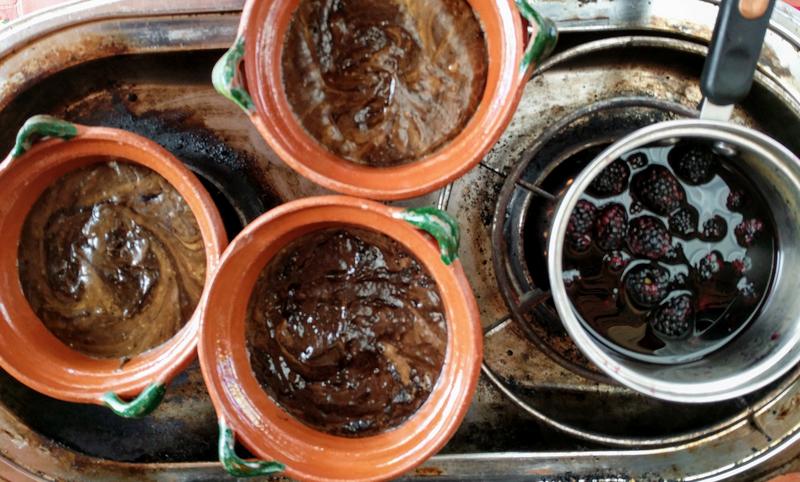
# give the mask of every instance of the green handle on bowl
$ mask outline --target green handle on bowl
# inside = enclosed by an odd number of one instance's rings
[[[116,414],[122,417],[129,418],[137,418],[145,416],[152,412],[161,403],[166,391],[166,385],[159,383],[152,383],[142,391],[142,393],[133,400],[129,402],[122,401],[116,393],[110,392],[106,393],[102,398],[104,405],[108,407]]]
[[[531,0],[514,0],[521,15],[529,24],[537,26],[536,36],[530,39],[524,53],[520,66],[520,70],[527,75],[535,69],[545,57],[547,57],[553,50],[556,44],[558,37],[558,32],[554,22],[550,19],[542,16],[533,8]]]
[[[254,112],[254,104],[251,97],[241,82],[240,71],[240,65],[244,56],[245,44],[245,40],[243,36],[238,38],[231,48],[225,53],[215,65],[212,72],[212,83],[217,91],[234,102],[248,114]]]
[[[419,208],[410,208],[402,211],[398,211],[395,216],[431,234],[437,241],[439,245],[442,261],[448,266],[458,258],[458,251],[460,243],[460,232],[457,221],[449,214],[441,210],[431,207],[421,207]]]
[[[285,470],[285,466],[281,463],[274,461],[247,461],[239,457],[235,452],[235,438],[232,429],[228,427],[224,420],[219,419],[219,428],[218,456],[226,471],[231,475],[235,477],[245,477],[264,476],[274,474]]]
[[[55,137],[67,140],[74,138],[78,133],[77,128],[74,124],[48,115],[37,115],[28,119],[22,126],[17,135],[16,140],[11,156],[15,158],[21,156],[31,148],[35,139],[39,137]]]

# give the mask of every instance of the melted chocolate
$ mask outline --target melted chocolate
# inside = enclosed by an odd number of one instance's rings
[[[287,33],[282,59],[284,86],[290,103],[306,130],[336,155],[355,162],[376,166],[391,166],[413,161],[437,150],[459,133],[475,112],[483,94],[487,73],[487,54],[482,29],[468,2],[464,0],[302,0]]]
[[[254,374],[267,392],[286,410],[304,423],[323,431],[339,435],[364,436],[398,426],[420,407],[433,389],[442,367],[446,344],[446,326],[441,299],[434,282],[417,260],[394,240],[375,232],[349,228],[317,231],[295,240],[277,254],[262,273],[251,296],[248,311],[247,342]]]
[[[65,175],[45,191],[33,206],[24,224],[19,250],[19,273],[23,291],[33,309],[51,332],[70,347],[91,356],[105,358],[130,357],[162,344],[180,330],[193,314],[203,289],[206,266],[204,244],[196,219],[184,199],[163,177],[148,168],[128,163],[111,161],[95,164]]]

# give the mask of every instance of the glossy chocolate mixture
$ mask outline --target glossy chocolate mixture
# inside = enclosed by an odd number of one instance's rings
[[[284,85],[290,103],[306,130],[335,154],[354,162],[376,166],[396,165],[416,160],[437,150],[459,133],[475,112],[483,94],[487,73],[487,53],[481,26],[468,2],[463,0],[301,0],[288,32],[282,57]]]
[[[50,331],[66,344],[79,351],[98,358],[131,357],[163,343],[177,333],[193,314],[203,289],[206,266],[204,244],[196,219],[184,199],[163,177],[148,168],[128,163],[111,161],[95,164],[65,175],[43,193],[32,208],[25,223],[19,248],[19,274],[24,293],[34,310]]]
[[[381,234],[359,229],[349,228],[317,231],[299,238],[277,254],[264,270],[256,284],[249,304],[247,334],[248,347],[254,373],[267,392],[286,410],[304,423],[323,431],[339,435],[364,436],[396,427],[416,411],[428,397],[441,371],[446,347],[446,323],[441,299],[433,280],[415,258],[395,241]]]

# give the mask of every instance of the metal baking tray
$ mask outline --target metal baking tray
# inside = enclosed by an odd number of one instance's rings
[[[492,226],[499,192],[511,167],[522,160],[546,129],[571,111],[608,99],[649,97],[693,109],[700,98],[697,81],[716,12],[715,2],[700,0],[541,0],[541,12],[556,20],[562,33],[558,51],[527,86],[520,108],[507,132],[479,167],[439,192],[401,204],[412,205],[435,204],[457,216],[463,228],[462,260],[479,302],[486,338],[484,371],[473,405],[458,432],[444,450],[406,477],[443,479],[610,480],[717,480],[727,478],[758,478],[800,455],[800,369],[755,395],[712,406],[676,406],[641,397],[619,386],[587,379],[557,364],[532,345],[512,318],[499,290],[493,266]],[[325,192],[292,172],[272,153],[240,110],[213,90],[210,80],[211,67],[235,37],[242,0],[164,2],[153,0],[94,0],[43,11],[0,27],[0,152],[7,151],[18,128],[30,114],[49,113],[84,123],[126,128],[152,138],[173,152],[203,180],[220,208],[230,235],[262,212],[284,201]],[[217,423],[196,364],[172,382],[161,408],[140,421],[121,419],[100,407],[64,403],[36,394],[0,371],[0,479],[21,480],[216,480],[229,478],[216,460]],[[777,7],[759,70],[759,86],[738,112],[739,120],[767,131],[800,153],[800,96],[800,15],[788,7]]]

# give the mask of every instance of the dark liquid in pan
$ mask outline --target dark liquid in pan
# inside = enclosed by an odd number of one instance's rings
[[[447,336],[443,305],[436,286],[424,267],[396,241],[377,232],[348,228],[317,231],[301,237],[282,249],[268,264],[255,285],[248,307],[247,342],[253,371],[265,390],[287,411],[306,424],[332,434],[354,436],[369,435],[395,427],[412,415],[427,399],[439,376],[444,359]]]
[[[354,162],[375,166],[389,166],[411,162],[435,151],[457,135],[472,117],[482,97],[487,75],[487,52],[481,27],[469,3],[463,0],[301,0],[286,37],[282,60],[284,86],[289,102],[305,129],[334,154]]]
[[[695,359],[720,347],[738,333],[753,319],[769,289],[776,257],[775,227],[765,202],[755,187],[729,161],[711,154],[710,147],[704,144],[691,145],[682,143],[670,154],[671,148],[648,148],[625,156],[605,171],[587,191],[572,214],[564,252],[564,278],[569,296],[579,315],[592,330],[612,346],[632,356],[657,361],[674,363]]]

